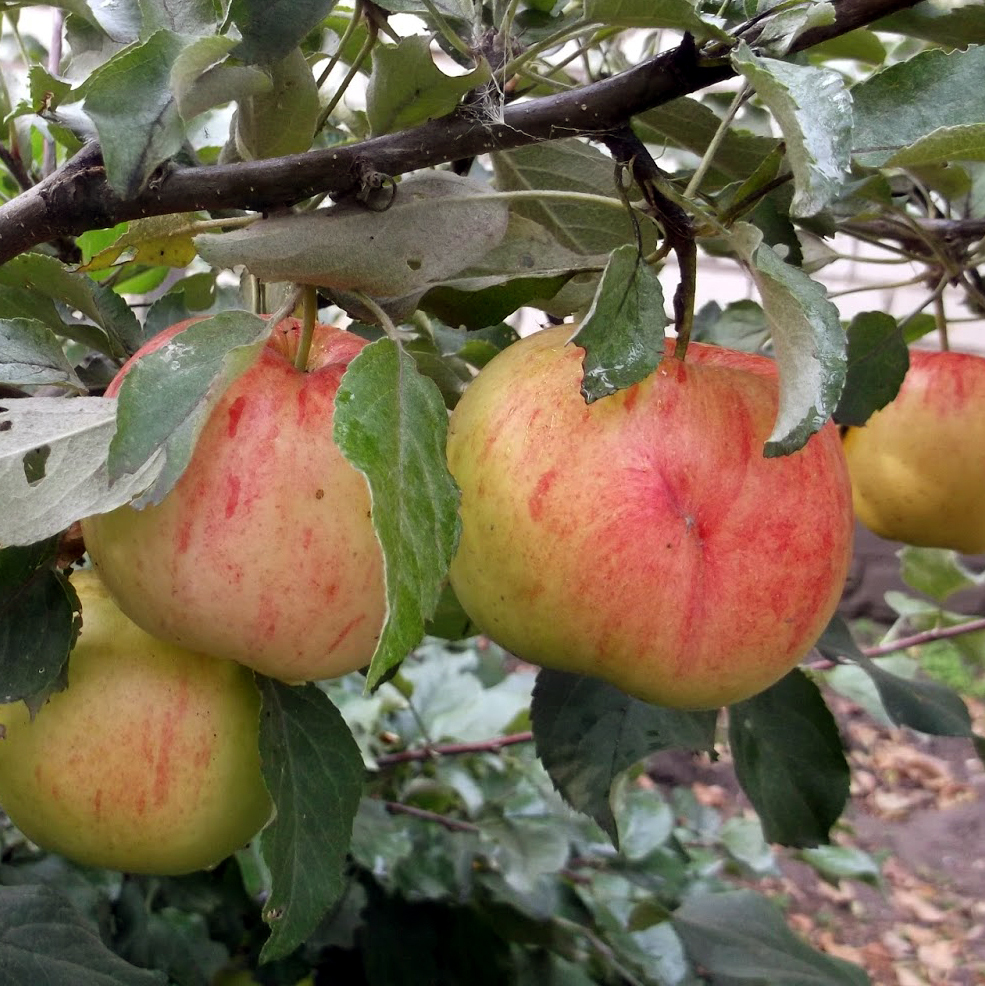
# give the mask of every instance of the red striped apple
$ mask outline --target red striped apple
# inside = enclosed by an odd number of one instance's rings
[[[330,326],[317,326],[306,372],[294,367],[301,325],[293,319],[278,324],[259,360],[228,389],[210,414],[185,473],[160,504],[139,510],[127,506],[82,521],[85,543],[97,570],[125,613],[148,632],[185,647],[242,663],[269,676],[292,682],[333,677],[358,669],[370,661],[384,620],[385,608],[382,553],[370,519],[370,497],[365,478],[344,459],[332,436],[334,399],[346,367],[366,343],[359,337]],[[151,340],[121,371],[106,394],[115,395],[130,365],[177,337],[189,323],[180,323]]]
[[[83,629],[69,660],[69,688],[54,695],[32,720],[23,702],[0,706],[0,805],[31,841],[83,864],[141,873],[178,874],[212,866],[248,842],[270,817],[272,806],[261,776],[258,742],[260,699],[251,673],[240,665],[184,650],[151,637],[122,615],[94,573],[86,570],[71,578],[83,606]]]
[[[693,343],[683,362],[668,353],[650,378],[587,406],[580,395],[583,349],[568,343],[571,325],[538,332],[501,352],[472,382],[451,417],[448,445],[449,466],[462,491],[463,536],[451,569],[451,582],[467,614],[491,638],[533,664],[601,677],[643,700],[681,708],[713,708],[749,697],[778,680],[805,656],[836,609],[850,562],[853,525],[850,487],[838,433],[829,423],[794,455],[766,459],[762,451],[777,414],[779,381],[769,359]]]
[[[852,481],[855,509],[859,520],[877,535],[915,545],[949,548],[966,553],[985,553],[985,358],[972,354],[911,350],[909,368],[897,397],[860,427],[848,428],[843,441]]]

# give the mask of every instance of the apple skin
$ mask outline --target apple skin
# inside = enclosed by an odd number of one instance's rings
[[[587,406],[579,393],[584,350],[568,343],[572,325],[537,332],[502,351],[471,383],[451,416],[448,444],[449,468],[462,489],[462,539],[451,569],[451,582],[467,614],[489,636],[530,663],[602,678],[644,701],[685,709],[715,708],[747,698],[772,684],[798,663],[818,638],[838,604],[850,562],[853,532],[851,492],[837,429],[828,424],[794,455],[768,459],[762,453],[777,411],[778,383],[774,366],[765,358],[693,343],[684,362],[672,357],[672,342],[656,372],[640,383]]]
[[[846,429],[844,445],[853,486],[854,504],[858,519],[876,535],[914,545],[945,548],[971,554],[985,552],[985,359],[974,354],[910,350],[910,366],[896,398],[861,426]]]
[[[334,399],[345,369],[366,341],[332,326],[317,326],[306,373],[293,366],[301,325],[292,318],[279,323],[258,361],[229,388],[210,414],[185,473],[160,504],[139,510],[126,506],[82,521],[83,534],[92,562],[125,613],[151,634],[197,651],[237,661],[271,677],[293,682],[336,677],[366,665],[372,657],[385,617],[384,561],[370,518],[370,496],[365,478],[345,460],[332,437]],[[114,396],[131,364],[177,337],[189,323],[180,323],[154,338],[125,365],[106,393]]]
[[[258,746],[260,699],[251,673],[240,665],[184,650],[147,635],[121,613],[93,571],[82,571],[71,577],[83,607],[83,629],[69,660],[69,688],[53,695],[32,721],[23,702],[0,705],[0,720],[6,735],[0,742],[0,805],[31,841],[82,864],[148,874],[175,875],[213,866],[251,840],[270,817],[272,805],[262,779]]]

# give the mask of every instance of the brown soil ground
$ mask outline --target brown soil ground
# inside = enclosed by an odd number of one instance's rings
[[[782,876],[755,881],[757,888],[785,904],[790,925],[822,950],[864,966],[876,986],[982,986],[985,982],[985,769],[966,740],[928,737],[908,731],[883,728],[847,700],[829,695],[829,702],[841,724],[852,767],[852,800],[833,837],[836,842],[862,848],[882,863],[878,887],[854,880],[827,881],[793,852],[777,849]],[[652,773],[658,781],[691,784],[701,800],[728,814],[746,809],[727,758],[714,763],[659,757]],[[985,734],[985,705],[971,703],[978,733]]]

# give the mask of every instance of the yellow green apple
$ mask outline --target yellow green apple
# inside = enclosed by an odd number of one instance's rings
[[[965,553],[985,553],[985,359],[974,354],[911,350],[909,368],[896,398],[871,416],[864,426],[847,428],[843,441],[852,481],[855,510],[859,520],[877,535],[915,545],[948,548]]]
[[[489,636],[530,663],[599,677],[646,701],[682,708],[710,708],[742,700],[774,683],[806,655],[834,612],[843,588],[852,549],[853,516],[847,471],[837,431],[830,423],[793,455],[766,459],[762,451],[778,411],[778,380],[773,364],[763,357],[692,343],[683,362],[668,351],[655,372],[642,382],[588,405],[580,395],[583,349],[568,343],[573,327],[561,326],[528,336],[497,355],[469,386],[451,417],[448,447],[449,466],[462,491],[462,540],[450,571],[453,586],[467,614]]]
[[[181,874],[214,865],[248,842],[271,815],[271,802],[262,779],[258,746],[260,700],[251,672],[235,663],[191,652],[151,637],[121,613],[93,571],[82,571],[71,578],[83,605],[83,630],[68,662],[68,689],[53,695],[32,720],[24,703],[0,705],[0,806],[32,842],[80,863],[140,873]]]
[[[94,564],[123,611],[148,632],[190,649],[237,661],[270,676],[292,682],[340,676],[370,662],[385,617],[385,598],[382,553],[370,519],[370,496],[365,478],[345,460],[333,438],[334,399],[344,370],[366,342],[360,337],[327,325],[317,326],[306,371],[296,369],[293,362],[300,338],[300,323],[290,318],[277,325],[259,360],[227,390],[211,412],[188,466],[175,488],[157,505],[138,510],[129,505],[82,521],[85,543]],[[107,393],[114,395],[132,363],[178,337],[189,323],[180,323],[153,339],[124,367]]]

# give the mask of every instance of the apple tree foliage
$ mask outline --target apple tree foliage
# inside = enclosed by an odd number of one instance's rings
[[[900,658],[867,655],[837,619],[799,670],[727,712],[682,712],[645,704],[593,679],[521,667],[473,631],[444,582],[457,537],[457,496],[443,459],[444,418],[476,371],[513,340],[518,310],[582,321],[586,400],[598,400],[650,373],[667,323],[691,337],[770,353],[780,366],[781,406],[765,455],[791,453],[827,420],[859,424],[897,392],[910,340],[946,326],[938,300],[947,286],[978,316],[985,308],[980,262],[985,216],[985,10],[980,0],[353,0],[63,0],[52,8],[1,4],[0,283],[0,694],[39,709],[58,687],[79,625],[78,602],[63,573],[83,555],[73,522],[128,502],[157,503],[180,477],[210,406],[259,352],[269,327],[253,313],[293,307],[293,284],[312,285],[325,318],[346,316],[373,341],[348,370],[337,400],[335,438],[369,483],[387,572],[388,621],[365,675],[293,687],[263,678],[261,752],[277,816],[257,840],[214,871],[166,881],[84,869],[32,847],[7,825],[0,862],[0,980],[60,984],[229,983],[506,984],[865,983],[863,970],[815,951],[788,931],[779,908],[727,878],[773,870],[772,842],[796,848],[831,877],[875,877],[873,861],[827,844],[848,797],[849,766],[821,685],[847,693],[882,720],[925,733],[962,737],[983,751],[962,698]],[[879,244],[887,258],[916,265],[926,295],[919,310],[901,319],[874,310],[846,320],[824,284],[834,236]],[[658,788],[644,769],[666,751],[712,752],[729,747],[738,781],[759,816],[722,818],[685,788]],[[892,600],[909,631],[960,623],[944,606],[950,593],[975,579],[948,553],[908,552],[903,575],[927,598]],[[205,315],[180,371],[150,360],[113,401],[100,395],[124,359],[158,331],[188,315]],[[693,308],[699,252],[747,271],[758,300]],[[665,299],[661,269],[680,287]]]

